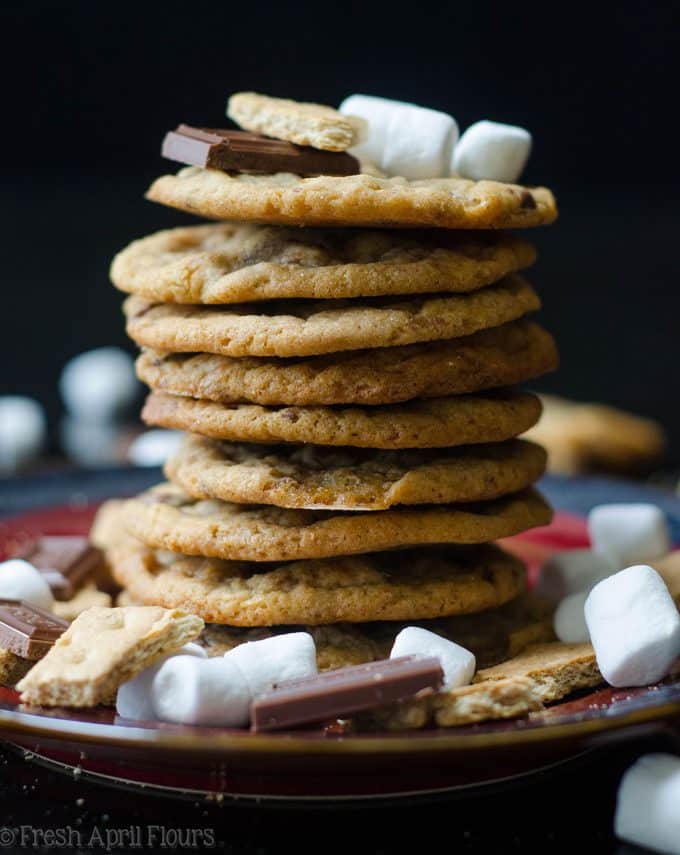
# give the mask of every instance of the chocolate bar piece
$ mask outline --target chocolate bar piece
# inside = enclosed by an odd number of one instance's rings
[[[56,600],[69,600],[84,581],[104,560],[102,551],[91,545],[87,537],[75,536],[44,536],[26,544],[11,557],[20,558],[28,561],[43,574]]]
[[[20,657],[31,660],[37,660],[43,657],[62,634],[70,626],[67,622],[32,604],[20,600],[0,599],[0,649],[8,650]]]
[[[424,689],[437,689],[443,684],[443,673],[439,660],[434,657],[405,656],[327,672],[311,677],[284,682],[254,700],[251,706],[251,729],[255,731],[267,731],[287,728],[346,716],[412,696]]]
[[[161,152],[163,157],[186,164],[227,171],[270,174],[281,172],[288,172],[303,176],[330,175],[345,176],[361,172],[358,159],[344,152],[328,152],[248,132],[217,129],[195,128],[181,123],[175,131],[168,132],[164,139]]]

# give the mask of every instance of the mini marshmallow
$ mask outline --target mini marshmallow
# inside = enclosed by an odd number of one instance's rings
[[[45,413],[41,405],[30,398],[19,396],[2,396],[0,400],[0,472],[12,473],[36,459],[44,447],[47,433]]]
[[[474,676],[476,665],[475,656],[467,649],[439,635],[420,627],[410,626],[400,631],[396,637],[390,654],[390,658],[412,655],[419,655],[425,657],[435,657],[439,659],[444,673],[444,683],[442,689],[447,690],[456,688],[469,684]]]
[[[83,353],[70,360],[63,369],[59,383],[61,394],[65,405],[70,414],[79,419],[97,423],[114,420],[128,409],[136,401],[141,386],[136,378],[133,358],[120,349],[113,347],[102,347]]]
[[[555,552],[543,565],[538,580],[534,589],[535,593],[555,603],[567,596],[591,587],[598,582],[622,568],[608,557],[587,549],[572,549]]]
[[[447,174],[451,153],[458,138],[458,127],[456,121],[448,114],[405,102],[358,94],[350,96],[343,101],[339,109],[342,114],[362,117],[368,123],[364,141],[351,149],[352,154],[359,158],[373,163],[388,174],[414,180],[441,177]]]
[[[484,120],[471,125],[463,134],[453,152],[452,171],[464,177],[475,180],[493,180],[503,182],[514,182],[518,180],[527,163],[530,154],[532,142],[531,134],[523,128],[516,126]]]
[[[131,443],[127,455],[130,462],[134,465],[146,467],[162,466],[171,454],[177,450],[183,436],[182,432],[174,430],[154,429],[145,432]]]
[[[116,698],[116,711],[119,716],[130,719],[150,721],[154,718],[154,713],[151,698],[151,688],[153,680],[163,664],[173,657],[181,655],[207,658],[207,654],[204,648],[195,643],[188,643],[181,648],[143,671],[131,680],[121,685],[118,690]]]
[[[623,567],[651,561],[667,554],[671,547],[670,537],[666,517],[663,511],[655,505],[647,503],[631,503],[627,504],[607,504],[598,506],[592,509],[588,518],[588,529],[593,549]]]
[[[153,678],[151,685],[151,700],[154,717],[162,721],[195,725],[240,727],[248,724],[252,697],[249,686],[240,668],[223,657],[201,659],[194,656],[173,656],[164,663]]]
[[[664,581],[654,568],[644,565],[635,565],[627,568],[598,583],[592,590],[585,603],[585,617],[599,668],[605,680],[615,687],[642,686],[657,682],[665,676],[680,653],[680,615]]]
[[[257,641],[242,643],[226,653],[224,658],[240,669],[250,688],[251,696],[255,698],[283,681],[317,675],[316,647],[313,637],[307,632],[295,632],[275,636]]]
[[[590,589],[571,594],[560,601],[554,614],[553,625],[556,636],[561,642],[576,643],[589,641],[590,637],[585,618],[584,609],[585,603],[589,595]]]
[[[680,850],[680,758],[669,754],[656,753],[643,756],[626,771],[619,786],[614,824],[614,833],[621,839],[660,852],[678,855]]]
[[[0,563],[0,598],[9,599],[23,600],[46,610],[51,610],[54,603],[53,595],[47,581],[41,573],[27,561],[19,559],[14,559]]]

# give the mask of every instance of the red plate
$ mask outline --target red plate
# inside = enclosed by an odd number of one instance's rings
[[[0,689],[0,735],[47,762],[65,765],[72,770],[113,781],[139,784],[185,793],[212,793],[217,797],[299,799],[369,798],[442,792],[511,779],[569,759],[595,746],[637,733],[662,729],[680,714],[680,685],[680,681],[634,690],[602,689],[556,705],[528,719],[403,734],[345,735],[319,730],[260,735],[236,730],[149,724],[119,720],[111,709],[23,711],[13,690]],[[59,507],[0,521],[0,554],[6,554],[13,542],[40,534],[87,534],[95,505]],[[555,549],[587,546],[586,528],[581,517],[558,513],[552,525],[506,541],[505,545],[527,560],[533,579],[541,561]]]

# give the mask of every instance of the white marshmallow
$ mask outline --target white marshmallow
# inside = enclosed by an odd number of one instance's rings
[[[40,572],[28,562],[20,559],[14,559],[0,563],[0,598],[23,600],[44,609],[49,610],[53,607],[54,601],[49,584]]]
[[[531,134],[523,128],[516,126],[484,120],[471,125],[463,134],[453,152],[452,171],[464,177],[476,180],[493,180],[503,182],[514,182],[518,180],[529,158],[532,142]]]
[[[661,852],[678,855],[680,850],[680,758],[669,754],[656,753],[643,756],[626,771],[619,786],[614,824],[615,834],[621,839]]]
[[[86,352],[70,360],[63,369],[59,382],[61,394],[67,409],[72,416],[92,422],[101,423],[115,419],[134,403],[139,393],[140,385],[136,378],[133,358],[120,349],[113,347],[103,347]]]
[[[178,650],[143,671],[131,680],[121,685],[117,691],[116,702],[116,711],[119,716],[130,719],[150,721],[154,716],[151,698],[151,686],[154,678],[164,663],[174,656],[182,655],[195,656],[199,658],[207,658],[207,653],[200,645],[193,643],[188,643]]]
[[[30,398],[19,396],[2,396],[0,400],[0,472],[10,473],[14,472],[37,458],[45,445],[47,431],[45,414],[42,405]]]
[[[239,727],[248,724],[252,697],[247,681],[240,669],[223,657],[200,659],[194,656],[173,656],[164,663],[153,678],[151,685],[152,710],[156,719],[169,722],[197,725]]]
[[[606,556],[587,549],[572,549],[555,552],[543,565],[538,580],[534,589],[535,593],[556,603],[565,597],[591,587],[596,583],[622,568]]]
[[[174,430],[156,429],[144,432],[131,443],[127,455],[130,463],[139,466],[149,467],[162,466],[171,454],[177,450],[183,436],[182,432]]]
[[[594,550],[616,562],[622,567],[652,561],[667,554],[671,547],[670,537],[665,514],[658,506],[647,503],[629,503],[627,504],[607,504],[598,506],[592,509],[588,518],[588,528],[592,546]]]
[[[553,625],[556,636],[561,642],[576,643],[589,641],[590,637],[585,618],[584,609],[585,603],[589,595],[589,589],[568,595],[558,605],[553,618]]]
[[[253,698],[258,696],[269,690],[276,684],[289,680],[312,676],[317,673],[316,649],[313,637],[307,632],[295,632],[275,636],[257,641],[240,644],[225,654],[223,658],[239,668],[248,684]]]
[[[469,684],[474,676],[476,665],[475,656],[469,650],[441,636],[420,627],[410,626],[400,631],[396,637],[389,658],[396,658],[401,656],[416,655],[427,657],[435,657],[439,659],[444,673],[444,682],[443,689],[452,689]]]
[[[113,422],[103,423],[65,416],[60,423],[60,439],[62,447],[71,460],[83,466],[93,467],[117,464],[124,462],[122,451],[125,439],[129,438],[119,424]]]
[[[351,149],[355,156],[373,163],[389,175],[398,176],[411,180],[441,177],[447,174],[452,150],[458,138],[458,127],[454,118],[447,114],[405,102],[358,94],[349,96],[339,107],[340,113],[362,117],[367,123],[366,139]]]
[[[642,686],[657,682],[665,676],[680,653],[680,615],[664,581],[654,569],[645,565],[636,565],[625,569],[598,583],[592,590],[585,603],[585,618],[599,667],[605,680],[613,686],[621,687]]]

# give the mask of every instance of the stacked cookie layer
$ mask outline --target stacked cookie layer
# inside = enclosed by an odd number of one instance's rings
[[[266,633],[294,625],[314,626],[330,648],[329,663],[344,664],[381,655],[398,622],[429,621],[432,628],[461,642],[475,635],[477,652],[541,638],[541,621],[524,599],[525,568],[491,541],[549,522],[550,509],[531,486],[546,467],[543,449],[517,437],[536,423],[541,411],[537,398],[514,387],[557,366],[553,338],[527,316],[540,307],[538,296],[521,272],[534,261],[534,249],[523,239],[491,229],[539,224],[555,217],[549,191],[458,179],[414,182],[363,175],[346,177],[235,176],[215,170],[192,168],[158,180],[149,197],[204,215],[243,221],[168,230],[133,243],[115,259],[111,275],[116,286],[130,294],[125,304],[128,334],[142,347],[137,372],[152,389],[143,413],[146,423],[187,431],[184,443],[165,468],[169,481],[124,504],[122,516],[127,534],[115,544],[113,561],[117,578],[138,602],[185,608],[222,627],[219,643],[228,646],[245,633]],[[406,226],[445,226],[424,231],[377,230],[374,223]],[[291,228],[290,222],[322,228]]]

